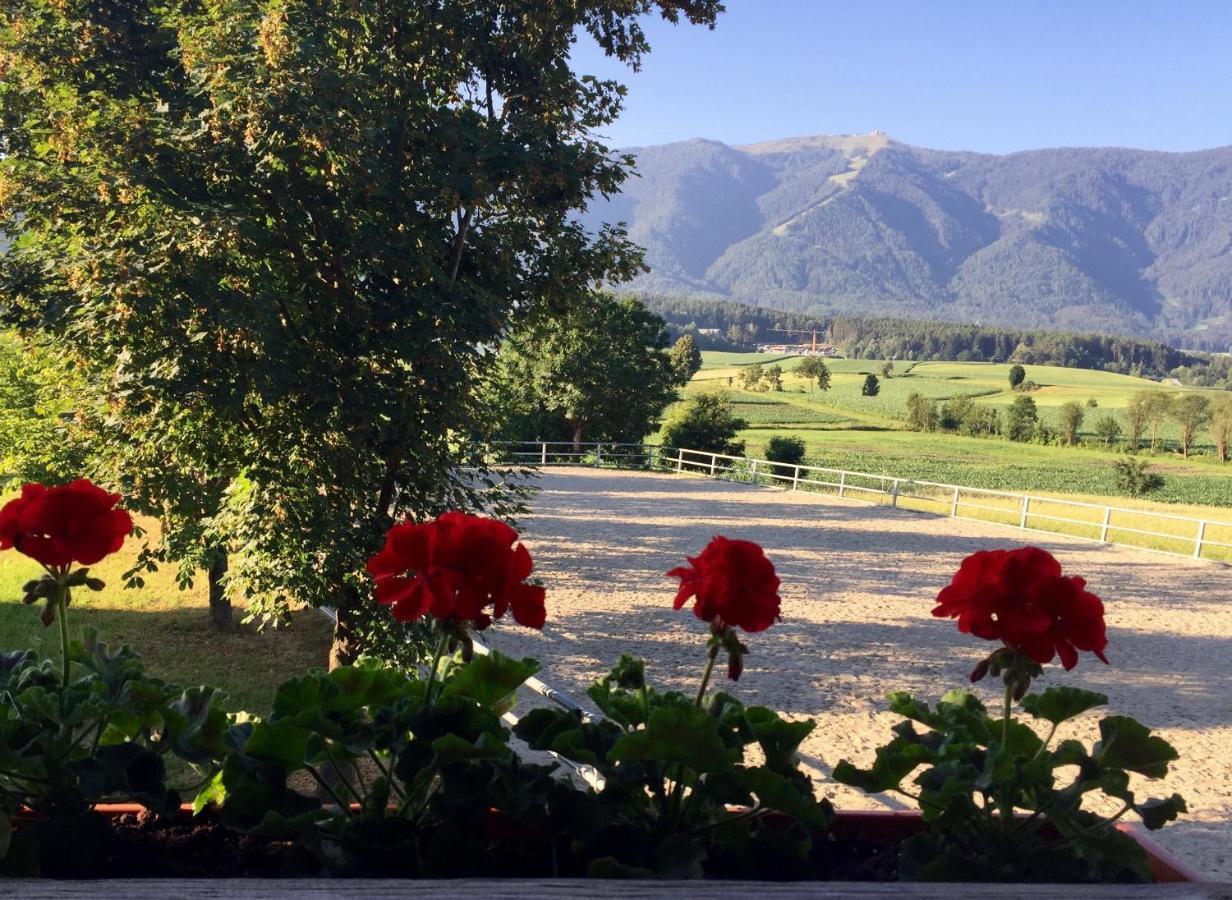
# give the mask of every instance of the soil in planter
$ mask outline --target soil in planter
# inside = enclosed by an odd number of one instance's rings
[[[323,874],[315,858],[306,850],[292,842],[253,837],[228,830],[208,815],[191,821],[159,818],[146,814],[125,814],[113,820],[107,854],[109,863],[101,878],[272,878],[313,877]],[[756,871],[747,871],[748,859],[742,872],[730,871],[715,859],[707,867],[710,878],[757,878],[775,880],[894,881],[899,845],[853,838],[817,840],[805,866],[781,866],[769,858],[757,860]],[[535,873],[517,872],[519,877],[536,877]],[[551,877],[551,872],[542,872],[537,877]]]

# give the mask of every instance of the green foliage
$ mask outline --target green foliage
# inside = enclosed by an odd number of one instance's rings
[[[811,356],[802,360],[796,368],[796,372],[808,380],[810,392],[814,385],[823,392],[829,390],[831,383],[831,373],[829,368],[821,357]]]
[[[1118,489],[1129,496],[1136,497],[1158,490],[1164,486],[1164,480],[1162,476],[1150,470],[1150,465],[1148,461],[1131,458],[1115,461],[1114,465]]]
[[[775,435],[768,440],[763,451],[764,458],[770,461],[793,465],[803,463],[806,448],[803,439],[795,436],[781,435]]]
[[[509,336],[501,346],[493,405],[507,421],[506,438],[519,440],[552,437],[562,429],[552,427],[553,418],[563,425],[563,433],[574,440],[639,442],[655,425],[685,379],[667,349],[667,337],[662,320],[647,311],[637,300],[595,294],[535,319]],[[534,423],[533,433],[528,433],[527,424]]]
[[[1078,433],[1084,419],[1084,408],[1075,401],[1069,401],[1061,405],[1058,411],[1058,420],[1060,432],[1065,444],[1072,446],[1078,442]]]
[[[805,877],[813,835],[832,820],[830,803],[815,800],[809,779],[798,767],[798,746],[813,729],[812,722],[791,722],[765,707],[746,707],[726,693],[712,694],[700,708],[683,693],[657,691],[646,684],[643,662],[624,655],[612,672],[592,686],[588,694],[607,718],[594,721],[575,713],[552,709],[534,709],[518,723],[514,732],[536,750],[549,750],[596,770],[604,784],[588,806],[588,815],[570,836],[588,874],[651,877],[765,877],[755,861],[768,848],[775,848],[775,878]],[[770,824],[765,815],[772,811],[787,815],[791,824]],[[728,810],[731,804],[750,808],[737,816]],[[753,749],[761,759],[755,764],[745,757]]]
[[[1017,389],[1023,384],[1026,375],[1024,367],[1017,363],[1010,368],[1008,376],[1009,385],[1013,389]]]
[[[81,390],[82,376],[65,356],[35,342],[24,340],[12,331],[0,331],[0,490],[27,482],[54,483],[69,480],[82,472],[84,448],[70,437],[75,395]]]
[[[672,409],[663,425],[658,442],[664,446],[739,456],[743,454],[744,442],[735,440],[736,433],[747,426],[747,422],[733,415],[730,401],[727,396],[717,393],[700,393]]]
[[[1229,449],[1232,444],[1232,393],[1212,401],[1210,409],[1209,426],[1217,457],[1221,462],[1227,462],[1230,456]]]
[[[894,728],[897,737],[878,750],[872,768],[860,769],[843,760],[834,770],[836,780],[872,793],[895,792],[916,798],[928,829],[904,842],[899,871],[904,878],[941,881],[1115,882],[1151,880],[1145,852],[1131,839],[1116,830],[1115,821],[1133,809],[1149,829],[1156,829],[1186,810],[1184,800],[1175,794],[1163,799],[1141,800],[1129,786],[1129,772],[1161,779],[1178,755],[1167,743],[1131,718],[1110,715],[1099,722],[1100,740],[1090,748],[1073,738],[1052,744],[1059,726],[1107,702],[1106,696],[1070,687],[1054,687],[1022,699],[1023,710],[1051,726],[1044,741],[1022,720],[993,718],[973,695],[962,690],[949,693],[933,708],[901,692],[890,696],[890,709],[906,718]],[[1122,804],[1120,813],[1104,818],[1083,809],[1088,796],[1101,794]]]
[[[766,374],[765,370],[761,364],[756,363],[742,369],[739,375],[742,386],[747,390],[752,391],[758,391],[763,390],[762,382]]]
[[[1188,457],[1190,448],[1199,429],[1205,426],[1210,417],[1210,401],[1202,394],[1187,392],[1173,398],[1170,405],[1169,413],[1178,425],[1180,436],[1180,447],[1183,456]]]
[[[1110,448],[1115,441],[1120,437],[1123,431],[1121,424],[1115,416],[1104,414],[1097,419],[1094,428],[1097,435],[1105,448]]]
[[[113,651],[87,628],[81,641],[70,644],[71,679],[65,687],[57,663],[28,650],[0,654],[0,826],[24,807],[35,812],[36,820],[13,835],[7,857],[0,851],[0,872],[82,877],[98,874],[105,859],[107,824],[90,809],[99,802],[136,802],[158,812],[176,808],[183,798],[192,798],[214,776],[222,756],[229,721],[213,688],[183,689],[146,675],[140,657],[126,646]],[[168,756],[183,761],[181,783],[172,785],[165,761]],[[9,835],[0,827],[0,845]]]
[[[1006,415],[1005,434],[1011,440],[1021,442],[1029,441],[1035,433],[1039,422],[1037,407],[1033,399],[1029,397],[1024,396],[1015,398]]]
[[[681,384],[686,383],[702,366],[702,360],[701,351],[692,335],[685,334],[678,338],[672,347],[670,354],[671,363],[677,374]]]
[[[941,419],[936,401],[925,397],[921,394],[914,392],[907,399],[907,427],[914,431],[931,432],[936,431]],[[956,414],[951,410],[952,415]]]
[[[642,15],[711,25],[721,7],[715,0],[556,0],[524,6],[513,16],[501,1],[438,5],[355,2],[50,4],[41,0],[6,3],[0,52],[0,231],[13,240],[0,257],[5,318],[27,333],[70,347],[86,364],[94,406],[107,409],[90,427],[99,457],[89,474],[122,487],[140,511],[169,515],[165,553],[194,564],[208,552],[233,551],[226,584],[266,619],[284,618],[293,600],[338,609],[338,657],[354,657],[367,582],[362,566],[394,517],[483,507],[501,516],[518,512],[520,497],[484,473],[483,443],[496,419],[477,392],[497,342],[526,314],[576,300],[600,283],[620,283],[641,269],[640,255],[619,227],[589,232],[576,218],[596,194],[616,194],[632,161],[604,146],[596,135],[620,114],[623,87],[570,70],[570,51],[578,33],[588,33],[615,62],[636,67],[648,49]]]
[[[556,815],[557,798],[570,796],[572,789],[552,778],[550,769],[521,763],[510,749],[500,715],[511,707],[514,690],[539,669],[532,660],[514,660],[493,652],[467,663],[449,661],[438,681],[419,680],[370,659],[331,671],[314,670],[279,687],[271,717],[238,727],[212,799],[223,802],[223,815],[230,825],[262,836],[293,839],[313,852],[326,870],[337,874],[446,877],[516,874],[550,867],[554,849],[542,826]],[[293,784],[307,775],[334,804],[298,792]]]
[[[777,392],[783,392],[783,367],[777,364],[767,366],[765,373],[766,384],[768,389]]]
[[[866,397],[876,397],[880,391],[880,383],[877,376],[868,373],[863,383],[861,390],[861,394]]]

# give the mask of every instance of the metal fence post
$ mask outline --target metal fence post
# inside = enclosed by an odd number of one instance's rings
[[[838,489],[838,497],[843,499],[845,488],[845,478],[846,472],[840,472],[840,479]]]
[[[1025,529],[1027,526],[1030,496],[1024,496],[1022,500],[1021,516],[1020,521],[1020,528]]]
[[[951,517],[957,517],[958,515],[960,494],[960,489],[957,485],[954,489],[951,508]]]
[[[757,483],[758,460],[754,459],[752,462],[751,473],[751,478],[752,482]]]
[[[716,473],[717,461],[717,455],[712,453],[711,455],[710,476],[714,477]]]
[[[541,442],[541,465],[547,465],[547,442]]]
[[[1201,559],[1201,551],[1205,536],[1206,520],[1200,520],[1198,524],[1198,529],[1195,541],[1195,549],[1193,555],[1195,559]]]
[[[1107,539],[1108,535],[1112,510],[1111,507],[1105,507],[1104,511],[1104,515],[1101,527],[1100,538],[1100,543],[1107,543]]]
[[[677,465],[676,471],[679,473],[682,471],[683,457],[683,450],[678,448],[678,456],[676,461]]]
[[[792,490],[796,490],[798,487],[799,478],[800,474],[800,468],[798,464],[794,468],[794,472],[792,484]]]
[[[598,465],[602,463],[602,442],[596,444],[596,464]]]
[[[892,483],[890,504],[893,509],[897,506],[897,502],[899,491],[899,482],[896,478]]]

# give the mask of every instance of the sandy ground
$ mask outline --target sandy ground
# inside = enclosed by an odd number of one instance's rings
[[[1086,656],[1072,674],[1051,666],[1045,682],[1074,684],[1107,693],[1112,711],[1130,713],[1171,741],[1182,755],[1165,784],[1142,784],[1142,795],[1182,793],[1191,813],[1157,835],[1162,843],[1217,880],[1232,882],[1232,570],[1226,567],[981,524],[695,477],[579,469],[553,469],[544,473],[523,535],[548,590],[549,621],[542,635],[504,627],[488,632],[490,642],[504,652],[535,656],[545,664],[545,680],[580,700],[589,681],[603,672],[626,650],[647,658],[649,675],[661,686],[694,687],[704,660],[705,629],[687,610],[671,610],[675,582],[663,574],[718,534],[757,541],[765,548],[782,578],[782,623],[747,640],[752,651],[735,692],[741,699],[819,721],[802,750],[821,792],[845,808],[906,808],[892,799],[864,795],[829,781],[829,771],[842,758],[866,764],[896,718],[883,711],[885,693],[904,688],[930,699],[965,683],[968,672],[990,645],[958,633],[951,621],[931,618],[932,600],[966,554],[1032,542],[1054,552],[1068,573],[1083,575],[1107,604],[1110,667]],[[1095,740],[1095,716],[1074,722],[1062,736]],[[985,681],[986,702],[995,703],[995,688]]]

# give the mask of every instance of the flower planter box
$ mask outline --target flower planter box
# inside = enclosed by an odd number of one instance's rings
[[[1146,850],[1157,884],[1149,885],[992,884],[879,882],[782,882],[706,881],[704,887],[678,882],[589,880],[584,893],[598,900],[613,898],[680,896],[681,891],[704,890],[706,897],[760,896],[764,898],[813,896],[846,897],[882,896],[891,891],[902,898],[941,897],[951,900],[998,897],[1177,897],[1232,900],[1232,885],[1210,884],[1150,838],[1132,829],[1126,829]],[[257,896],[270,899],[286,897],[335,897],[365,900],[395,896],[454,897],[471,892],[486,898],[577,897],[580,885],[576,879],[532,879],[419,880],[298,878],[277,879],[227,878],[152,878],[106,879],[106,891],[125,898],[163,900],[171,896],[193,899]],[[832,830],[837,838],[893,843],[918,831],[922,822],[917,812],[857,811],[839,813]],[[99,881],[0,880],[0,898],[14,896],[45,898],[96,898],[100,889]],[[111,818],[144,813],[137,805],[106,805],[97,809]],[[188,821],[192,810],[185,806],[179,814]]]

